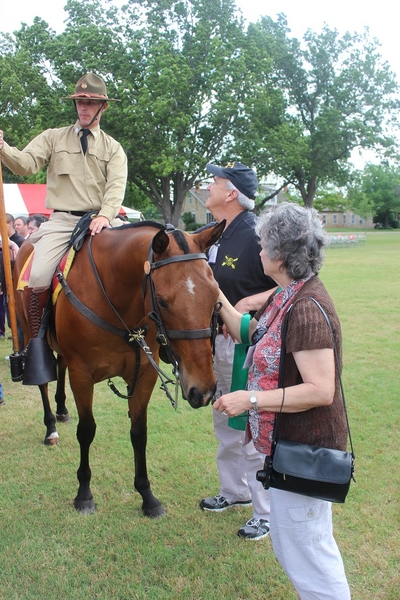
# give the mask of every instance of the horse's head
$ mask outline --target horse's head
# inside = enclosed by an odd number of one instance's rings
[[[158,338],[163,344],[165,332],[169,346],[172,351],[171,355],[177,364],[183,394],[193,408],[207,405],[215,393],[216,383],[212,367],[211,331],[210,327],[218,296],[218,286],[203,252],[218,240],[225,226],[224,221],[215,226],[193,234],[188,234],[179,230],[170,232],[160,231],[154,236],[152,243],[153,261],[149,262],[147,269],[151,267],[150,280],[150,289],[147,300],[151,305],[151,311],[159,314],[162,322],[161,330],[158,334]]]

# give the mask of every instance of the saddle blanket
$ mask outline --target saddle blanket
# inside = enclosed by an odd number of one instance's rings
[[[34,253],[33,249],[21,270],[17,286],[17,290],[23,291],[28,285],[31,271]],[[73,262],[76,253],[73,247],[71,247],[62,258],[56,272],[61,271],[66,280]],[[54,275],[52,282],[52,303],[55,305],[59,294],[62,289],[62,287],[58,280]]]

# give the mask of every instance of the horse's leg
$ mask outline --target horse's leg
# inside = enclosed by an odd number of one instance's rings
[[[145,391],[149,384],[144,382],[143,379],[139,379],[137,386],[140,391],[141,398],[133,397],[129,402],[129,412],[131,420],[131,425],[130,436],[134,454],[135,469],[134,486],[143,498],[142,509],[145,516],[152,518],[162,517],[166,512],[160,501],[152,494],[147,472],[146,454],[147,438],[147,407],[151,392],[154,386],[154,374],[151,370],[150,375],[152,382],[147,393]],[[148,398],[143,402],[143,396]]]
[[[67,423],[71,421],[71,418],[65,404],[66,399],[65,388],[66,373],[67,365],[65,360],[62,356],[58,355],[57,360],[57,384],[55,396],[56,406],[57,404],[56,413],[56,418],[58,422],[62,422]]]
[[[51,410],[50,405],[48,394],[48,384],[46,383],[38,386],[40,390],[44,412],[44,423],[46,427],[46,433],[44,441],[44,445],[57,445],[59,442],[59,436],[56,429],[56,419],[54,415]]]
[[[77,429],[77,437],[80,447],[80,464],[77,472],[77,476],[79,483],[78,493],[74,501],[74,507],[80,512],[84,514],[89,514],[95,511],[96,507],[94,501],[90,488],[91,472],[89,464],[89,452],[90,446],[95,436],[96,426],[92,411],[93,395],[93,382],[86,377],[81,375],[77,381],[70,369],[70,383],[74,395],[79,417]]]
[[[151,490],[150,483],[147,472],[146,457],[147,433],[147,406],[145,412],[139,416],[131,426],[130,436],[134,452],[135,466],[135,471],[134,486],[143,498],[142,509],[145,516],[152,518],[162,517],[166,512],[160,501],[154,496]]]

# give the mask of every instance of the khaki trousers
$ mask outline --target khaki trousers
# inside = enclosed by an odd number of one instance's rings
[[[62,212],[53,212],[47,222],[42,223],[38,231],[34,233],[29,237],[34,247],[34,257],[29,282],[29,287],[33,288],[44,287],[49,287],[54,273],[60,260],[66,251],[71,235],[80,218],[81,217]],[[124,224],[120,219],[114,219],[111,224],[114,227]]]
[[[217,457],[217,463],[220,480],[220,494],[229,500],[237,501],[252,500],[253,518],[269,520],[270,508],[269,492],[263,488],[262,484],[256,480],[256,472],[263,469],[265,456],[257,451],[252,441],[245,445],[245,432],[233,429],[228,424],[228,417],[217,411],[213,410],[214,430],[219,442]],[[222,334],[217,334],[215,342],[214,372],[218,381],[217,388],[218,396],[229,393],[231,384],[234,352],[235,343],[229,335],[226,340]]]

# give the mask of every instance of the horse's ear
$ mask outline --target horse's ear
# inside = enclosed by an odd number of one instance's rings
[[[212,246],[221,236],[226,224],[226,220],[224,219],[213,227],[206,228],[198,233],[191,234],[196,238],[196,240],[203,251]]]
[[[166,250],[168,246],[170,241],[169,236],[164,232],[166,231],[160,230],[154,237],[152,241],[152,249],[155,254],[163,254]]]

